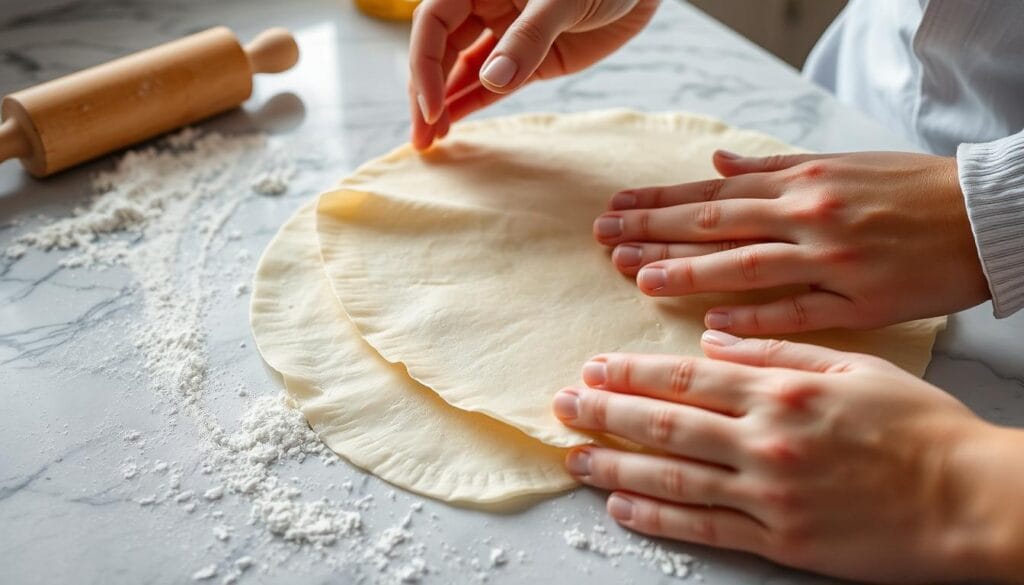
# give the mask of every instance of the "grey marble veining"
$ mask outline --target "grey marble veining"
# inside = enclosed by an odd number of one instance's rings
[[[137,317],[140,307],[125,269],[99,271],[59,267],[60,254],[31,251],[22,260],[0,260],[0,583],[182,583],[201,566],[246,554],[262,555],[269,550],[264,530],[247,525],[247,503],[228,497],[216,507],[236,532],[226,543],[213,539],[205,512],[187,514],[172,506],[139,506],[138,498],[159,488],[162,479],[151,474],[135,482],[124,479],[118,468],[127,456],[176,462],[183,470],[182,484],[199,492],[213,485],[200,471],[198,423],[155,397],[137,375],[138,357],[117,325]],[[39,0],[31,3],[0,1],[0,95],[216,24],[227,24],[245,38],[268,26],[284,25],[295,31],[304,54],[298,68],[282,75],[260,78],[246,107],[202,125],[226,133],[258,130],[305,145],[311,156],[298,159],[299,173],[283,197],[246,199],[228,220],[242,240],[215,253],[217,263],[243,249],[256,258],[283,220],[304,201],[359,164],[404,142],[408,129],[405,93],[407,25],[367,20],[343,0],[221,0]],[[593,69],[565,79],[534,85],[488,109],[486,116],[531,111],[577,111],[613,107],[701,112],[815,150],[908,149],[910,145],[797,77],[796,72],[692,8],[668,0],[646,31],[620,52]],[[486,557],[485,533],[511,550],[526,550],[529,563],[491,573],[490,582],[669,583],[649,567],[623,561],[620,566],[565,546],[560,534],[567,526],[603,524],[618,538],[624,534],[603,518],[601,493],[582,489],[515,514],[489,515],[427,502],[427,510],[439,516],[427,538],[432,583],[472,582],[472,577],[439,561],[439,542],[447,542],[470,556]],[[987,305],[951,317],[926,378],[961,398],[986,418],[1002,424],[1024,426],[1024,316],[995,322]],[[250,343],[246,298],[226,293],[213,299],[207,319],[213,377],[223,386],[251,388],[248,398],[229,393],[207,397],[213,411],[226,422],[235,419],[247,399],[279,390]],[[90,174],[110,166],[109,157],[42,182],[29,179],[13,162],[0,166],[0,248],[47,217],[61,217],[87,200]],[[700,572],[707,583],[817,583],[831,580],[784,569],[749,556],[679,545],[702,560]],[[281,475],[327,484],[353,478],[362,493],[376,494],[378,505],[365,519],[371,527],[388,526],[418,498],[401,492],[391,501],[385,484],[346,465],[301,464],[288,467]],[[318,567],[306,550],[297,550],[244,577],[242,583],[345,583],[352,575]],[[127,428],[140,432],[144,447],[124,439]],[[227,292],[237,274],[221,283]]]

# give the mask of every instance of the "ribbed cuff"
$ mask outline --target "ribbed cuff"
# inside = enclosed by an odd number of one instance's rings
[[[959,178],[979,255],[991,293],[995,317],[1002,318],[1008,316],[1024,307],[1024,131],[989,143],[958,145],[957,156]]]

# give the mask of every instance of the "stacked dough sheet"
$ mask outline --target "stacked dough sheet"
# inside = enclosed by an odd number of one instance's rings
[[[630,187],[671,184],[716,177],[710,162],[713,149],[724,148],[752,155],[795,151],[765,135],[732,129],[719,122],[697,116],[610,111],[573,115],[529,115],[456,125],[443,143],[420,155],[407,146],[367,164],[289,218],[263,254],[255,281],[251,315],[253,332],[262,357],[282,375],[287,390],[323,441],[342,457],[396,485],[438,499],[487,505],[526,495],[561,491],[574,485],[562,466],[565,448],[595,440],[561,425],[551,412],[551,397],[562,387],[578,383],[581,364],[601,352],[626,351],[698,355],[703,313],[712,305],[765,295],[699,295],[675,299],[649,299],[613,267],[606,250],[594,242],[590,225],[616,191]],[[935,336],[945,319],[928,319],[872,331],[830,331],[787,338],[879,355],[920,376],[926,367]]]

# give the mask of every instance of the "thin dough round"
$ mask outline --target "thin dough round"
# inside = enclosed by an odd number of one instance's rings
[[[335,297],[323,271],[315,231],[315,204],[311,202],[298,211],[283,227],[265,251],[256,275],[251,307],[251,324],[256,343],[266,362],[283,375],[288,393],[296,400],[311,426],[331,449],[361,467],[398,486],[439,499],[488,505],[525,495],[560,491],[576,485],[563,468],[565,451],[541,443],[490,417],[453,408],[430,390],[410,379],[402,366],[388,363],[363,341]]]
[[[698,355],[703,315],[714,304],[772,298],[780,291],[725,295],[707,294],[678,298],[648,298],[614,268],[605,249],[593,242],[591,225],[614,192],[629,187],[672,184],[717,176],[710,162],[712,150],[722,147],[756,156],[797,151],[765,135],[731,128],[720,122],[698,116],[613,111],[570,115],[528,115],[455,125],[444,142],[420,156],[407,145],[362,167],[319,200],[317,227],[323,259],[334,290],[362,335],[387,361],[405,364],[409,373],[459,409],[486,413],[552,445],[569,446],[594,440],[562,425],[551,413],[550,400],[556,391],[579,380],[580,366],[590,357],[601,352],[628,351]],[[879,355],[920,376],[927,365],[935,335],[946,321],[939,317],[871,331],[830,331],[785,338]]]

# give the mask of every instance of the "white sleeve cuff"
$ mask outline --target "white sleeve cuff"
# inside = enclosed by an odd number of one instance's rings
[[[956,156],[960,183],[965,199],[966,207],[982,265],[991,293],[995,316],[1001,318],[1008,316],[1024,307],[1024,131],[989,143],[959,145]]]

